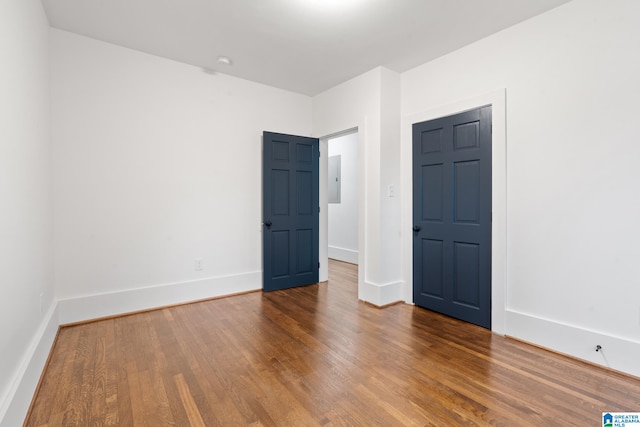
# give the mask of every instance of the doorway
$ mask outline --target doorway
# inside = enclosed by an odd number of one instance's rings
[[[359,184],[358,175],[358,132],[350,132],[328,139],[328,171],[327,182],[328,208],[327,212],[328,218],[328,258],[357,265],[358,261],[358,188]]]
[[[328,197],[329,141],[347,136],[356,140],[357,152],[356,160],[357,166],[357,182],[356,201],[358,218],[355,225],[357,238],[358,291],[360,296],[363,288],[365,257],[363,217],[364,199],[364,192],[363,187],[365,180],[364,175],[365,137],[361,131],[364,121],[352,127],[346,127],[341,130],[320,137],[320,211],[319,256],[320,262],[319,281],[324,282],[328,280],[329,250],[329,206]]]

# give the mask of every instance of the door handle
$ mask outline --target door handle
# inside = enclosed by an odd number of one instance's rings
[[[421,226],[418,225],[414,225],[413,227],[413,231],[415,232],[419,232],[421,230]]]
[[[268,228],[270,228],[272,224],[272,222],[268,220],[265,220],[263,224]]]

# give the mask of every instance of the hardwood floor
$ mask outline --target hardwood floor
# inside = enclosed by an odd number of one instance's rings
[[[258,292],[62,328],[25,426],[274,426],[306,426],[329,425],[368,426],[421,425],[444,426],[494,425],[513,426],[573,425],[577,426],[600,425],[602,411],[640,411],[640,380],[582,363],[404,303],[379,310],[357,300],[356,267],[332,261],[329,283],[269,293]]]

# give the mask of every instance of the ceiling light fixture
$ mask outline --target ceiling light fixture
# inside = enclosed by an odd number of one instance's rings
[[[217,61],[218,65],[219,64],[230,66],[232,63],[232,62],[229,57],[225,56],[218,56]]]
[[[306,3],[314,7],[318,8],[336,10],[334,9],[339,9],[343,10],[352,7],[361,2],[361,0],[306,0]]]

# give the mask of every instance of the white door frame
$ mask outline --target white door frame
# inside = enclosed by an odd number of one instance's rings
[[[365,167],[364,163],[365,155],[365,141],[364,128],[365,118],[359,123],[320,137],[320,189],[319,193],[320,199],[319,252],[320,267],[319,274],[319,281],[323,282],[328,280],[328,199],[327,190],[328,168],[328,140],[344,135],[353,133],[357,133],[358,137],[358,254],[358,293],[360,300],[362,295],[361,290],[363,286],[365,274],[365,251],[366,253],[364,228],[365,222]]]
[[[492,331],[502,335],[506,333],[507,256],[507,191],[506,134],[506,89],[501,89],[486,94],[401,117],[401,175],[402,193],[402,270],[404,279],[403,294],[406,303],[413,303],[413,259],[412,206],[413,202],[412,175],[412,124],[418,123],[463,112],[486,105],[492,105],[492,248],[491,277],[492,299]]]

